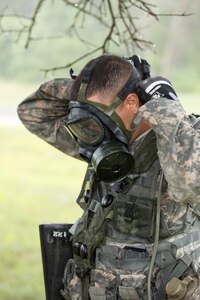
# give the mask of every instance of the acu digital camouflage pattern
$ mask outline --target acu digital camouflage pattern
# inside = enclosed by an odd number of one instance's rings
[[[189,202],[200,202],[200,132],[195,131],[192,127],[189,118],[186,114],[179,101],[170,101],[167,99],[160,99],[156,100],[153,100],[142,106],[139,110],[138,115],[148,120],[157,136],[157,142],[158,154],[161,166],[164,172],[168,185],[168,191],[170,198],[176,201],[188,203]]]
[[[167,239],[162,239],[162,242],[172,243],[177,249],[175,254],[177,259],[182,258],[186,252],[193,260],[191,271],[193,276],[195,274],[200,277],[200,236],[199,232],[200,224],[199,218],[200,212],[198,205],[200,201],[200,131],[195,131],[192,127],[189,118],[178,101],[172,101],[165,99],[159,99],[157,100],[152,100],[144,105],[139,109],[138,116],[146,119],[151,125],[153,130],[156,134],[158,154],[161,166],[168,184],[168,189],[162,197],[161,214],[161,222],[163,217],[166,223],[173,235]],[[68,109],[69,94],[72,80],[68,79],[57,79],[44,84],[34,93],[25,99],[18,107],[18,113],[21,120],[27,129],[58,149],[69,155],[79,159],[77,146],[62,124],[62,119],[66,117]],[[121,286],[118,291],[121,299],[146,299],[147,292],[143,291],[144,295],[139,298],[135,290],[136,287],[138,292],[142,296],[142,290],[146,288],[146,284],[148,267],[144,267],[134,272],[131,270],[125,272],[119,268],[119,269],[110,268],[97,260],[96,268],[92,270],[91,277],[91,283],[89,291],[92,299],[102,300],[105,299],[116,299],[116,283]],[[73,277],[69,285],[71,291],[72,299],[77,300],[81,299],[80,282],[77,278]],[[188,300],[200,300],[200,285],[197,290]],[[119,247],[118,243],[106,241],[104,242],[111,247]],[[155,266],[153,276],[156,284],[158,284],[156,275],[159,267]],[[184,232],[176,234],[184,223],[186,225]],[[149,251],[149,255],[151,256],[152,243],[145,245]],[[104,248],[99,248],[100,253]]]

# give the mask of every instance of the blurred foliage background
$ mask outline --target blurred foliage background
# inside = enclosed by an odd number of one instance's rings
[[[20,28],[21,24],[26,24],[27,20],[21,20],[14,18],[0,18],[0,28],[7,29],[0,34],[0,89],[1,93],[0,106],[1,169],[0,176],[0,222],[1,226],[0,237],[0,300],[32,300],[45,299],[39,240],[38,225],[42,223],[68,223],[73,222],[80,216],[81,212],[75,202],[80,189],[86,165],[70,158],[59,152],[29,133],[17,120],[16,111],[17,104],[20,102],[43,82],[52,78],[69,76],[69,68],[45,73],[42,69],[49,69],[65,65],[91,50],[91,45],[82,43],[76,36],[69,34],[67,29],[75,14],[73,7],[66,8],[64,1],[45,0],[38,15],[33,32],[33,37],[40,38],[30,42],[29,47],[25,49],[26,39],[26,34],[19,36],[14,29]],[[200,9],[199,0],[166,1],[156,0],[151,2],[157,6],[156,11],[161,14],[174,14],[186,12],[192,14],[186,17],[168,16],[159,17],[159,21],[144,13],[138,14],[136,20],[140,30],[141,38],[152,41],[153,45],[150,49],[143,49],[135,48],[134,53],[132,47],[128,50],[122,45],[111,48],[112,53],[127,56],[135,53],[148,60],[152,67],[152,75],[159,74],[165,76],[171,80],[188,113],[200,113],[199,97],[200,93],[200,61],[199,57],[200,41],[199,37],[200,19]],[[0,0],[0,12],[31,14],[37,2],[36,0],[29,1],[23,0]],[[84,25],[80,30],[81,37],[88,39],[98,46],[104,35],[103,28],[89,16]],[[76,63],[73,68],[76,74],[90,57]]]
[[[32,39],[29,43],[29,47],[25,49],[27,34],[23,33],[20,35],[15,31],[28,24],[29,20],[9,17],[1,19],[0,29],[5,31],[1,34],[0,45],[0,64],[1,68],[0,79],[5,80],[31,83],[44,81],[44,73],[40,69],[45,69],[62,66],[91,50],[91,44],[99,46],[105,35],[105,31],[102,25],[89,16],[86,16],[85,22],[80,27],[79,34],[82,40],[88,40],[85,44],[81,42],[73,32],[68,29],[74,18],[76,12],[75,7],[66,7],[65,2],[61,0],[57,1],[49,0],[44,0],[43,4],[37,16],[33,30]],[[199,81],[199,75],[200,65],[199,54],[200,42],[198,29],[200,24],[200,6],[198,0],[168,1],[155,0],[149,2],[156,6],[153,10],[158,14],[175,14],[188,13],[188,16],[160,16],[158,21],[153,17],[144,12],[135,9],[134,20],[140,32],[139,38],[153,42],[153,47],[140,49],[136,47],[134,52],[141,56],[146,58],[151,63],[152,69],[152,74],[160,74],[169,78],[180,92],[199,92],[200,88]],[[13,13],[30,16],[38,1],[34,0],[28,2],[25,0],[18,0],[14,2],[10,0],[0,1],[0,12],[6,14]],[[111,52],[126,56],[133,54],[134,45],[130,45],[128,51],[122,43],[120,46],[111,46]],[[46,78],[68,76],[68,70],[64,69],[54,73],[50,72]],[[74,65],[74,69],[78,71],[89,58]],[[95,57],[100,53],[92,55]]]

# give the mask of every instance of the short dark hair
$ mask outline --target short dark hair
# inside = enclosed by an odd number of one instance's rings
[[[124,86],[128,80],[133,70],[133,67],[130,62],[123,58],[115,55],[103,55],[96,59],[96,63],[93,69],[92,68],[90,79],[86,91],[86,95],[85,95],[87,99],[97,94],[101,97],[101,99],[105,98],[105,103],[110,102],[114,99]],[[73,100],[77,99],[79,90],[86,68],[90,67],[94,60],[87,63],[80,73],[76,78],[72,84],[71,95],[70,99]]]

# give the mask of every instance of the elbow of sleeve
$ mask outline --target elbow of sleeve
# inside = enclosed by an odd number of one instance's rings
[[[17,107],[17,113],[20,119],[21,111],[21,102]]]
[[[23,111],[21,107],[21,102],[17,107],[17,114],[20,120],[22,121],[23,117],[22,119],[22,111]]]
[[[23,103],[20,103],[17,108],[17,114],[21,122],[26,126],[26,116],[25,118],[26,113],[24,108],[23,107]]]
[[[30,131],[31,131],[29,127],[30,127],[29,124],[31,120],[30,113],[24,106],[23,102],[19,104],[17,108],[17,114],[20,120],[25,127]]]

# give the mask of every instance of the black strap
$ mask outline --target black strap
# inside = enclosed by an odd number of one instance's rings
[[[82,72],[83,72],[82,82],[85,83],[87,83],[88,84],[90,80],[91,74],[93,70],[94,69],[96,64],[99,60],[99,58],[94,58],[96,59],[91,60],[89,64],[84,68]]]
[[[91,177],[94,172],[94,170],[90,164],[89,164],[87,169],[86,172],[81,189],[81,190],[78,197],[76,201],[79,206],[80,206],[84,211],[88,202],[89,202],[90,196],[91,191],[90,190],[91,183],[90,182]],[[90,186],[87,186],[88,185]]]
[[[140,80],[140,77],[139,72],[137,72],[136,68],[133,66],[132,72],[128,80],[124,86],[119,93],[118,96],[122,101],[127,97],[127,95],[134,92],[136,88],[136,86]]]

